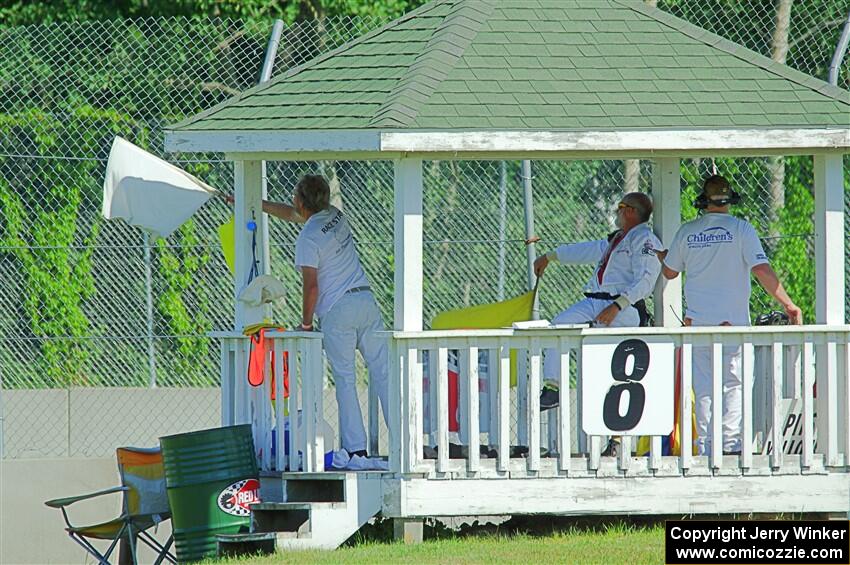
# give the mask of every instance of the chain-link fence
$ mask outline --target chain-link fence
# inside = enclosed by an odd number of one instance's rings
[[[167,18],[0,28],[0,426],[0,451],[4,457],[104,455],[120,443],[155,443],[157,435],[217,424],[218,350],[205,332],[232,327],[232,282],[219,247],[217,229],[232,213],[222,201],[211,202],[167,241],[149,243],[138,229],[100,218],[103,171],[112,136],[121,135],[161,155],[162,127],[220,102],[256,83],[271,22]],[[519,162],[425,162],[425,319],[439,311],[516,295],[526,286],[522,177]],[[809,158],[686,161],[683,216],[695,215],[689,203],[698,179],[712,169],[729,176],[745,196],[744,214],[756,225],[779,273],[812,322],[814,279],[812,260],[813,169]],[[625,186],[650,189],[650,164],[628,165],[620,161],[542,162],[533,163],[534,211],[541,252],[561,242],[603,237],[612,227],[613,209]],[[387,162],[268,163],[270,198],[286,199],[295,180],[307,170],[325,173],[352,222],[361,256],[387,321],[392,319],[392,164]],[[659,6],[770,56],[777,49],[775,1],[660,1]],[[786,44],[789,65],[824,78],[849,5],[837,0],[794,3]],[[380,25],[379,21],[348,18],[294,24],[285,30],[275,67],[278,73]],[[296,227],[271,221],[272,271],[292,292],[276,306],[275,320],[288,326],[299,322],[300,299],[292,261]],[[577,298],[593,267],[550,269],[540,291],[541,316],[550,317]],[[232,166],[219,155],[162,155],[219,188],[232,186]],[[776,306],[759,290],[752,309],[760,311]],[[843,64],[839,84],[850,87],[850,71]],[[137,394],[156,385],[156,395],[143,398]],[[130,430],[110,435],[104,429]]]

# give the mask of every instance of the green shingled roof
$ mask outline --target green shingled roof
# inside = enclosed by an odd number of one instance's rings
[[[637,0],[437,0],[373,32],[170,128],[176,131],[236,131],[406,129],[422,130],[511,129],[517,130],[764,127],[783,128],[850,126],[850,93],[771,60]]]

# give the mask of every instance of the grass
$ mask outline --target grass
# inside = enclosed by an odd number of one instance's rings
[[[431,540],[417,545],[368,541],[331,551],[304,551],[280,553],[268,556],[259,556],[208,562],[213,563],[270,565],[275,564],[366,564],[413,563],[419,564],[536,563],[631,563],[664,563],[664,533],[663,524],[644,528],[621,524],[611,524],[594,530],[576,529],[541,536],[524,533],[472,535]]]

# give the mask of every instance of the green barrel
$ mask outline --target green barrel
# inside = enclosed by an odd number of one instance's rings
[[[232,534],[249,532],[250,526],[249,504],[259,501],[259,477],[250,425],[239,425],[160,437],[165,472],[168,498],[172,514],[172,527],[178,561],[182,563],[217,556],[217,534]]]

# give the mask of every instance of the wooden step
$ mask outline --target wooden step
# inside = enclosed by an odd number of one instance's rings
[[[236,534],[228,535],[220,534],[216,536],[217,542],[217,553],[218,557],[239,557],[254,554],[270,555],[276,553],[277,543],[275,533],[248,533],[244,534]]]
[[[281,532],[259,532],[252,533],[225,535],[220,534],[216,536],[218,544],[218,557],[240,557],[259,554],[266,555],[274,554],[280,548],[283,543],[291,543],[295,540],[299,540],[303,543],[309,543],[311,533]]]
[[[283,473],[284,485],[284,497],[287,502],[342,502],[346,500],[345,495],[346,473]]]

